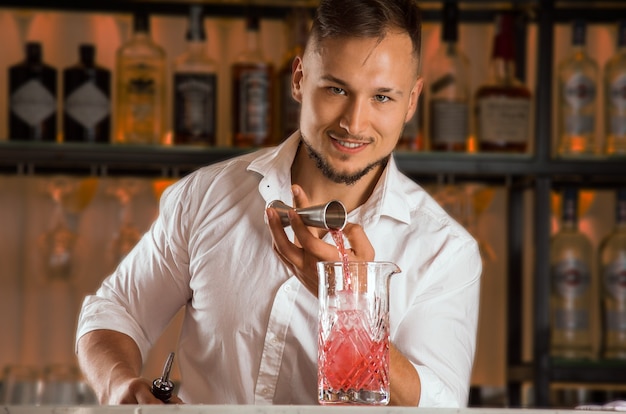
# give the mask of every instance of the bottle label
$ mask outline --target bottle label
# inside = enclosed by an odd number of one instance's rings
[[[611,116],[610,129],[611,127],[610,133],[617,137],[622,137],[626,136],[626,114],[621,115],[615,115]]]
[[[10,102],[11,110],[21,119],[30,126],[36,126],[53,114],[56,110],[56,99],[44,85],[38,79],[31,79],[15,91],[11,97]]]
[[[565,82],[564,89],[564,97],[563,95],[564,102],[574,110],[579,110],[590,104],[595,100],[597,92],[595,82],[590,78],[582,73],[575,73]]]
[[[609,92],[610,96],[609,103],[610,108],[607,108],[610,114],[610,134],[618,137],[622,137],[626,136],[626,74],[619,75],[611,83],[609,87]]]
[[[611,83],[609,89],[610,99],[610,104],[614,109],[623,113],[626,111],[626,73],[617,76]]]
[[[585,294],[589,287],[591,280],[591,276],[589,268],[581,260],[573,258],[568,258],[561,261],[554,265],[552,271],[553,290],[561,297],[569,299],[575,299]]]
[[[514,98],[497,96],[481,98],[479,105],[480,141],[487,142],[527,143],[529,135],[530,111],[530,101],[526,98]]]
[[[174,77],[174,101],[175,105],[174,112],[174,128],[177,133],[189,134],[193,137],[210,137],[215,135],[215,128],[216,78],[216,74],[193,74],[177,73]]]
[[[565,116],[564,132],[569,135],[584,135],[593,134],[595,130],[595,119],[594,115],[588,115],[577,113],[571,114]]]
[[[605,323],[606,325],[605,330],[613,332],[619,332],[623,333],[626,332],[626,312],[622,311],[612,310],[607,310],[605,314]]]
[[[431,116],[432,128],[431,139],[437,143],[465,143],[468,133],[468,105],[464,102],[458,102],[442,100],[433,100],[431,103]]]
[[[161,85],[157,77],[159,72],[155,66],[142,63],[124,66],[122,70],[122,80],[125,94],[122,102],[126,110],[121,113],[121,123],[124,127],[124,133],[128,142],[145,143],[159,142],[160,138],[160,128],[161,124],[160,115],[159,89]]]
[[[238,114],[240,132],[244,134],[261,135],[265,135],[269,133],[270,106],[269,104],[270,100],[269,91],[270,81],[268,73],[264,70],[249,70],[242,72],[240,80],[240,94],[239,99],[241,103],[240,108],[240,113]]]
[[[108,116],[110,112],[110,103],[108,97],[92,82],[86,82],[73,91],[67,98],[64,104],[65,110],[76,122],[88,129],[92,129],[100,122]]]
[[[574,330],[587,330],[589,327],[589,312],[581,309],[556,309],[554,313],[554,329],[559,330],[565,330],[569,331]]]
[[[618,301],[626,302],[626,259],[617,259],[605,266],[603,273],[603,278],[605,291],[609,296]]]

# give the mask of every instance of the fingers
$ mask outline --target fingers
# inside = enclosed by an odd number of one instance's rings
[[[333,261],[338,259],[338,253],[336,247],[323,241],[314,234],[313,235],[313,230],[305,225],[299,215],[292,211],[289,214],[290,223],[296,237],[303,249],[310,255],[320,261]]]
[[[274,208],[268,208],[266,211],[268,222],[273,241],[274,249],[288,266],[293,267],[293,266],[297,267],[301,266],[303,262],[301,249],[292,243],[287,236],[283,228],[280,218]]]

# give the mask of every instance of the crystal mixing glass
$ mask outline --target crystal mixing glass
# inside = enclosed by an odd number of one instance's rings
[[[389,278],[401,270],[392,262],[350,262],[318,262],[319,288],[318,384],[318,397],[320,404],[351,404],[386,405],[389,401]]]

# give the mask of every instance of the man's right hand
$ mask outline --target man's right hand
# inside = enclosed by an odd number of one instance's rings
[[[81,337],[78,343],[78,359],[81,370],[87,382],[96,394],[99,402],[103,405],[136,404],[164,404],[157,398],[151,392],[151,382],[140,376],[142,364],[141,354],[137,345],[130,337],[119,332],[108,330],[94,330]],[[176,395],[167,403],[183,403]]]

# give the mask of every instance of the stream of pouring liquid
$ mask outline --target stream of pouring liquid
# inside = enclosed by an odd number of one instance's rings
[[[341,258],[343,270],[344,285],[346,291],[351,291],[351,279],[348,262],[348,255],[346,250],[344,241],[343,232],[339,229],[330,230],[331,235],[339,251]]]

